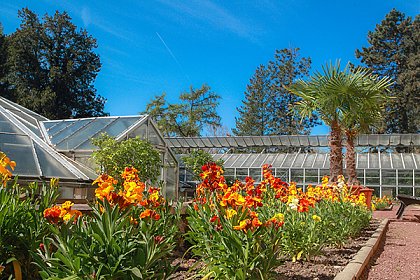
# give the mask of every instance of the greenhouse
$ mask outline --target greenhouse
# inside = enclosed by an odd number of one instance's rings
[[[323,176],[329,174],[328,136],[309,136],[300,135],[296,136],[253,136],[231,137],[198,137],[182,138],[176,137],[167,139],[173,149],[203,149],[211,153],[215,160],[221,159],[224,161],[225,177],[229,180],[239,179],[244,180],[246,176],[251,176],[257,181],[261,179],[261,165],[266,164],[272,165],[275,175],[287,182],[293,181],[303,188],[307,186],[320,183]],[[374,189],[378,196],[404,194],[420,196],[420,134],[397,134],[375,135],[359,135],[356,141],[357,159],[357,172],[360,183]],[[180,174],[181,190],[185,192],[191,192],[191,188],[195,183],[192,175],[181,163]]]
[[[28,181],[33,180],[44,181],[53,178],[60,178],[61,192],[63,198],[84,198],[93,196],[92,181],[98,176],[95,171],[97,168],[91,158],[91,154],[96,148],[90,140],[104,133],[118,140],[136,137],[147,140],[160,152],[162,163],[160,178],[164,183],[166,197],[176,197],[178,182],[178,164],[174,155],[157,129],[150,117],[146,115],[117,117],[102,117],[61,120],[50,120],[4,98],[0,97],[0,149],[16,161],[17,166],[12,175],[17,175],[21,181]]]

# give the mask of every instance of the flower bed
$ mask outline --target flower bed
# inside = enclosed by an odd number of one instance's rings
[[[82,215],[79,211],[73,210],[71,201],[55,206],[56,188],[43,187],[42,199],[34,204],[33,196],[21,201],[15,183],[8,186],[9,173],[3,172],[1,177],[3,185],[0,195],[11,197],[22,211],[18,212],[20,221],[29,213],[34,218],[33,222],[25,224],[25,228],[29,228],[26,238],[26,248],[18,247],[22,254],[10,247],[8,259],[0,258],[0,276],[15,273],[9,264],[10,258],[21,265],[33,263],[23,273],[25,279],[61,279],[67,277],[90,279],[168,279],[179,267],[172,261],[177,258],[173,251],[180,252],[180,240],[185,240],[186,250],[185,255],[192,255],[199,266],[191,267],[197,277],[205,277],[225,279],[267,279],[279,274],[280,267],[298,267],[325,258],[319,255],[326,254],[337,247],[343,248],[349,238],[356,236],[369,224],[371,213],[366,207],[364,195],[352,195],[341,177],[336,184],[329,184],[326,177],[320,186],[309,186],[305,192],[293,183],[288,184],[273,176],[269,166],[263,166],[263,180],[258,184],[249,176],[244,184],[238,181],[228,186],[223,176],[222,168],[214,164],[203,165],[202,182],[197,188],[195,200],[187,209],[187,231],[181,234],[180,208],[167,202],[162,196],[159,188],[148,186],[139,179],[137,171],[133,168],[126,168],[119,181],[104,174],[95,181],[97,202],[91,205],[93,210],[91,215]],[[2,210],[6,220],[17,215]],[[13,168],[13,163],[9,159],[2,169]],[[9,200],[2,200],[3,205],[8,205]],[[4,265],[8,266],[1,275]]]

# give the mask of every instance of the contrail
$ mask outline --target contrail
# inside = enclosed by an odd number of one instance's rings
[[[192,82],[189,76],[187,75],[182,66],[171,50],[165,42],[158,32],[156,32],[156,33],[158,37],[165,47],[166,49],[169,53],[180,69],[185,76],[187,78],[191,85],[192,85]]]

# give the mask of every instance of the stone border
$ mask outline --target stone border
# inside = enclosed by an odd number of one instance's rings
[[[381,241],[385,236],[389,223],[389,219],[384,219],[376,230],[371,237],[346,266],[341,272],[337,274],[334,280],[356,280],[360,278],[365,269],[369,264],[370,260],[374,255],[378,248]]]

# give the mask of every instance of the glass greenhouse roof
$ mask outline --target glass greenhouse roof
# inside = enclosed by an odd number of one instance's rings
[[[282,135],[278,136],[221,136],[199,137],[170,137],[166,138],[170,147],[173,148],[235,148],[258,147],[328,147],[328,135],[323,135],[319,136],[313,135]],[[356,146],[371,147],[385,146],[389,147],[404,146],[415,146],[420,147],[420,134],[370,134],[368,135],[359,135],[355,143]]]
[[[214,161],[215,160],[223,159],[225,168],[260,168],[264,164],[268,164],[273,166],[273,168],[296,168],[300,169],[304,168],[309,169],[329,169],[329,153],[285,153],[273,154],[260,153],[258,154],[254,153],[252,154],[213,154]],[[361,154],[357,154],[357,158],[356,169],[420,169],[420,154],[406,153],[365,153]]]
[[[89,182],[97,177],[96,173],[85,167],[79,166],[57,152],[40,138],[37,132],[32,130],[35,129],[21,118],[16,116],[15,112],[11,111],[0,105],[0,150],[7,154],[11,159],[15,161],[17,165],[12,174],[17,175],[22,179],[26,177],[43,179],[48,178],[59,178],[65,181]],[[33,117],[38,120],[36,115]],[[23,117],[27,117],[25,114]]]
[[[49,120],[41,122],[41,129],[45,137],[50,144],[60,151],[87,150],[94,150],[95,146],[91,143],[91,139],[98,136],[104,132],[118,140],[125,136],[137,128],[147,119],[148,115],[141,115],[139,116],[104,117],[76,119],[58,120]]]

